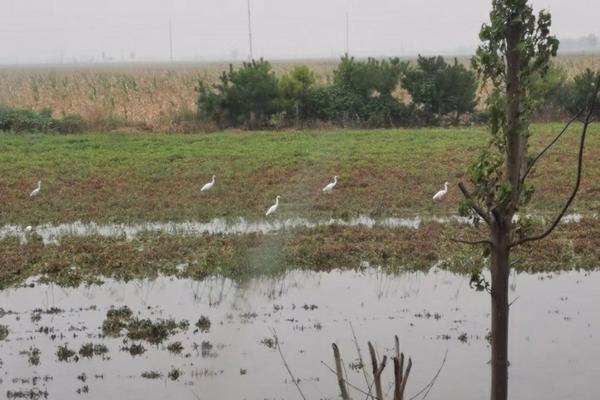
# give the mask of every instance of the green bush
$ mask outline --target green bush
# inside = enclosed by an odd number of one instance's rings
[[[403,87],[408,91],[412,98],[413,104],[423,111],[428,123],[435,123],[439,121],[445,116],[450,115],[454,117],[456,123],[458,123],[460,116],[474,111],[477,101],[476,95],[478,84],[475,72],[469,70],[455,60],[451,66],[441,57],[425,57],[419,56],[416,67],[408,68],[402,78]]]
[[[196,88],[199,94],[198,105],[201,118],[215,122],[219,127],[244,127],[252,129],[266,126],[272,115],[279,111],[279,91],[277,79],[269,62],[262,60],[245,63],[236,71],[231,64],[228,72],[223,72],[217,84],[209,85],[202,80]]]
[[[281,98],[281,109],[288,115],[294,117],[296,124],[301,120],[312,119],[310,104],[311,98],[311,91],[313,90],[316,79],[315,74],[305,65],[295,67],[290,71],[279,79],[279,87]]]
[[[567,81],[567,75],[565,69],[555,64],[551,64],[545,76],[542,78],[534,76],[533,80],[530,86],[531,98],[534,99],[533,108],[533,114],[536,119],[552,120],[564,114],[565,110],[565,101],[568,96],[567,93],[568,88]]]
[[[316,94],[319,99],[327,102],[323,105],[328,120],[344,124],[375,126],[393,126],[399,124],[405,124],[408,114],[406,106],[394,96],[394,92],[398,87],[402,74],[407,69],[407,63],[400,62],[399,58],[391,58],[387,60],[378,60],[370,58],[366,61],[357,61],[352,57],[344,56],[333,74],[333,85],[324,91]]]
[[[83,125],[81,117],[77,115],[69,115],[61,119],[55,119],[51,117],[52,112],[48,109],[44,109],[39,112],[28,110],[9,107],[4,105],[0,105],[0,131],[21,133],[25,132],[40,133],[54,132],[63,133],[72,133],[80,131]]]
[[[79,132],[83,130],[84,124],[82,118],[78,115],[74,114],[70,114],[60,119],[54,119],[51,126],[53,131],[66,134]]]
[[[47,113],[37,113],[31,110],[17,109],[6,106],[0,105],[0,131],[21,133],[22,132],[48,132],[52,126],[53,120]]]
[[[592,71],[590,68],[574,77],[573,81],[567,84],[566,91],[566,95],[565,108],[568,113],[575,115],[585,109],[594,91],[595,85],[600,75],[600,71]],[[600,116],[600,104],[596,104],[594,115]]]

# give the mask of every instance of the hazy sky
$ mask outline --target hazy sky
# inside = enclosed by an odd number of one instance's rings
[[[0,63],[20,63],[70,61],[74,59],[100,61],[103,53],[115,60],[129,60],[134,54],[135,60],[169,60],[169,19],[172,23],[174,60],[244,59],[248,57],[247,0],[0,0]],[[488,17],[491,0],[251,0],[254,56],[269,58],[336,57],[345,52],[346,12],[349,20],[349,46],[351,54],[359,56],[405,55],[469,51],[476,45],[479,28]],[[560,37],[578,37],[593,33],[600,36],[600,0],[531,0],[536,9],[545,8],[553,12],[555,33]]]

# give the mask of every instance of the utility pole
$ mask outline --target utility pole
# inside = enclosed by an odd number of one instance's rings
[[[169,21],[169,36],[170,54],[170,62],[173,63],[173,45],[172,26],[172,22],[170,18]]]
[[[346,12],[345,19],[345,37],[346,51],[346,55],[349,55],[350,51],[349,50],[349,19],[348,12]]]
[[[251,15],[250,0],[247,0],[247,4],[248,24],[249,46],[249,56],[251,62],[253,59],[253,49],[252,36],[252,32]]]

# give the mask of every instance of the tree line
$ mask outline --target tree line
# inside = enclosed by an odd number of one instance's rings
[[[343,56],[327,83],[318,83],[316,74],[306,65],[296,66],[278,78],[269,62],[262,59],[244,63],[236,68],[232,65],[222,73],[216,83],[200,80],[196,89],[198,93],[198,112],[200,120],[215,124],[218,129],[230,128],[259,129],[293,127],[300,128],[327,124],[346,127],[383,128],[415,126],[439,126],[487,123],[490,118],[489,112],[477,108],[482,87],[476,71],[460,63],[455,59],[449,63],[442,57],[419,57],[414,64],[397,58],[357,60],[353,57]],[[588,97],[591,84],[599,73],[588,70],[569,80],[565,70],[553,64],[545,76],[532,83],[531,91],[536,100],[534,118],[559,120],[579,109]],[[489,96],[484,103],[494,102],[493,96]]]
[[[476,73],[477,68],[459,63],[456,59],[449,62],[441,57],[420,57],[414,62],[402,61],[397,58],[359,60],[345,55],[340,61],[331,75],[321,79],[307,65],[297,65],[281,76],[276,75],[270,63],[262,59],[230,67],[215,81],[200,80],[196,86],[197,96],[197,110],[180,110],[164,117],[169,129],[176,132],[191,132],[231,128],[254,129],[306,128],[327,126],[357,128],[380,128],[485,124],[491,121],[490,107],[496,99],[489,84],[481,84],[485,80]],[[588,69],[571,79],[564,68],[551,63],[545,75],[533,78],[529,88],[532,98],[531,120],[555,121],[568,119],[584,106],[595,78],[599,73]],[[126,119],[112,118],[99,122],[87,120],[75,113],[57,118],[49,108],[36,111],[0,104],[0,131],[16,132],[72,133],[90,130],[109,130],[132,125]],[[153,129],[142,123],[139,129],[146,130]]]

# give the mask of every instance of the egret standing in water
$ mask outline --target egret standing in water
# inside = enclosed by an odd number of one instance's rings
[[[267,211],[265,215],[268,216],[276,212],[277,208],[278,210],[280,196],[278,195],[277,194],[275,204],[270,207]]]
[[[334,178],[333,182],[330,183],[325,186],[322,190],[323,192],[327,193],[331,192],[336,185],[338,180],[338,176],[334,176]]]
[[[203,186],[202,187],[200,191],[202,192],[209,191],[214,186],[215,182],[215,180],[216,176],[214,174],[211,181],[207,183]]]
[[[30,193],[30,197],[32,197],[36,196],[40,193],[41,189],[41,181],[38,181],[38,183],[37,188],[36,188]]]
[[[445,188],[439,191],[433,196],[433,200],[436,201],[442,201],[445,197],[447,195],[448,189],[448,182],[445,182],[444,187]]]

